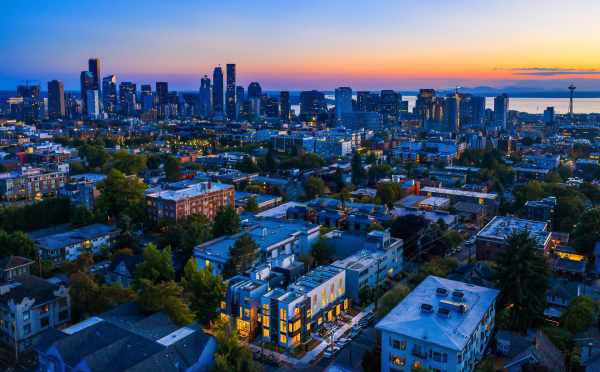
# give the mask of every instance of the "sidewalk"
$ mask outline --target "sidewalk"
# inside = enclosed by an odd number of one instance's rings
[[[329,336],[326,339],[322,340],[320,344],[308,352],[300,359],[268,349],[262,348],[254,344],[248,344],[249,348],[254,352],[261,352],[265,355],[295,367],[307,366],[321,353],[329,346]],[[352,319],[350,324],[345,324],[335,331],[333,335],[333,340],[334,342],[339,339],[342,335],[348,331],[363,318],[366,314],[374,309],[374,305],[372,304],[360,312],[354,317]]]

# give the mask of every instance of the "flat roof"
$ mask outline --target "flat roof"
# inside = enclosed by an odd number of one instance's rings
[[[406,336],[450,349],[459,351],[463,350],[484,316],[498,295],[498,290],[433,276],[428,276],[376,325],[376,329]],[[464,295],[460,303],[467,306],[467,310],[463,313],[452,309],[447,317],[438,315],[437,310],[441,307],[449,308],[441,304],[441,300],[448,300],[453,301],[452,291],[463,291]],[[422,304],[432,305],[432,312],[425,312],[420,309]],[[437,288],[445,288],[448,294],[444,297],[437,295]]]
[[[477,192],[465,190],[445,188],[429,187],[423,187],[420,192],[429,193],[429,192],[434,193],[443,194],[455,196],[463,196],[484,199],[494,200],[497,198],[497,194],[493,193],[487,193]]]
[[[117,228],[111,225],[101,224],[94,224],[86,226],[64,232],[45,236],[34,240],[40,247],[53,249],[60,248],[70,245],[78,243],[84,240],[89,240],[101,236],[107,235],[117,231]]]
[[[178,201],[187,199],[201,195],[223,190],[228,189],[233,189],[232,185],[210,182],[201,182],[178,188],[170,188],[163,190],[152,192],[147,194],[148,197],[166,200]]]
[[[515,232],[528,231],[530,235],[535,239],[538,245],[545,246],[546,242],[550,239],[551,232],[547,231],[548,224],[546,222],[523,219],[509,216],[495,216],[491,221],[478,232],[477,237],[504,241],[506,239]]]

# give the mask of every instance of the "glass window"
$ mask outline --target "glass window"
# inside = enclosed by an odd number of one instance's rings
[[[28,320],[30,319],[30,311],[26,311],[24,312],[23,313],[23,320],[27,321]]]

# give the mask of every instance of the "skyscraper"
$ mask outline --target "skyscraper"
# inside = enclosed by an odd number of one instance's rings
[[[336,120],[339,124],[341,122],[343,114],[350,113],[353,111],[352,106],[352,89],[349,87],[340,87],[335,89],[335,108]]]
[[[382,116],[384,123],[394,123],[399,120],[400,104],[402,100],[402,96],[398,93],[392,90],[382,90],[380,94],[380,112]]]
[[[494,120],[497,126],[503,129],[506,129],[507,125],[508,116],[509,98],[507,94],[503,94],[498,96],[494,98]]]
[[[91,120],[95,120],[100,118],[100,108],[99,95],[99,91],[95,89],[87,90],[86,104],[87,112],[87,118]]]
[[[445,102],[445,106],[444,110],[445,114],[447,127],[448,131],[454,133],[458,133],[460,129],[460,103],[461,97],[459,93],[455,93],[447,95]]]
[[[141,98],[141,106],[142,113],[146,113],[151,112],[154,108],[154,96],[153,96],[151,84],[142,84],[141,87],[140,100]]]
[[[113,114],[117,112],[117,79],[116,75],[110,75],[102,78],[102,99],[103,109],[106,113]]]
[[[277,98],[264,95],[262,100],[264,108],[263,110],[266,117],[269,118],[278,118],[279,116],[279,102]]]
[[[291,112],[291,108],[290,95],[289,91],[281,91],[280,94],[280,115],[281,119],[285,122],[290,120]]]
[[[166,117],[167,107],[169,103],[169,99],[168,97],[169,93],[168,88],[168,82],[156,82],[155,85],[156,96],[156,100],[158,108],[158,119],[165,119]]]
[[[549,106],[544,110],[543,115],[543,120],[545,124],[550,124],[554,123],[555,109],[553,106]]]
[[[48,82],[48,114],[50,119],[64,118],[65,114],[65,106],[64,85],[62,81],[54,80]]]
[[[247,98],[249,102],[250,106],[250,111],[249,113],[253,116],[259,116],[261,112],[262,90],[261,85],[257,82],[251,82],[247,89]]]
[[[80,78],[80,94],[82,101],[83,106],[82,109],[82,113],[84,117],[87,117],[87,99],[88,95],[87,94],[88,90],[93,90],[93,74],[89,71],[81,71]]]
[[[226,67],[227,76],[226,77],[227,81],[226,88],[226,115],[229,120],[236,120],[236,102],[235,98],[236,80],[236,64],[227,64]]]
[[[325,98],[323,93],[315,90],[310,91],[302,91],[300,95],[300,116],[302,120],[307,121],[315,121],[319,120],[319,115],[327,111],[326,103]]]
[[[224,97],[223,92],[223,73],[222,68],[219,66],[214,68],[213,75],[212,102],[213,108],[213,115],[219,116],[223,116],[223,107],[224,109],[223,101]]]
[[[136,109],[136,84],[131,82],[121,82],[119,85],[119,101],[120,111],[123,115],[130,116],[134,116]]]
[[[98,91],[98,95],[99,107],[101,113],[103,111],[103,107],[101,89],[101,65],[99,58],[90,58],[88,61],[88,70],[92,75],[92,89]]]
[[[243,86],[237,86],[236,89],[236,117],[238,120],[240,116],[239,116],[242,109],[243,102],[245,101],[245,90]]]
[[[211,110],[211,82],[210,78],[206,74],[201,80],[199,94],[199,115],[203,118],[208,118],[210,114]]]
[[[358,112],[366,112],[367,110],[367,103],[369,99],[370,92],[366,91],[358,91],[357,94],[357,103],[356,107]]]

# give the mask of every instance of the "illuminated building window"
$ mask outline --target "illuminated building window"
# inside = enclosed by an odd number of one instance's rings
[[[226,308],[226,304],[225,301],[221,301],[220,303],[220,307],[221,309],[225,309]]]
[[[300,334],[297,335],[292,337],[292,344],[296,345],[296,344],[300,343]]]
[[[317,321],[317,324],[320,325],[322,324],[323,320],[322,316],[321,318],[320,316]]]
[[[280,319],[282,320],[286,320],[287,318],[287,314],[286,310],[282,308],[281,310],[280,308]]]
[[[308,308],[310,309],[307,309],[306,313],[306,317],[309,318],[313,317],[312,316],[312,309]]]
[[[293,323],[291,322],[289,323],[288,324],[288,332],[292,332],[293,330]]]
[[[306,329],[307,327],[307,331],[310,332],[312,327],[312,323],[308,323]]]
[[[298,331],[301,327],[301,320],[296,320],[293,325],[293,330],[294,332]]]
[[[280,341],[282,344],[286,344],[287,342],[287,336],[284,334],[280,334]]]
[[[266,338],[270,337],[270,333],[269,328],[263,328],[263,337],[268,337]]]
[[[265,314],[262,318],[262,321],[263,325],[268,325],[269,323],[269,317],[266,315]]]
[[[280,332],[285,332],[286,330],[286,322],[282,320],[280,322]]]
[[[340,304],[336,305],[336,315],[339,315],[341,310]]]
[[[393,365],[398,366],[404,366],[406,362],[406,358],[390,354],[390,361]],[[418,368],[417,366],[416,368]]]
[[[267,304],[263,304],[263,315],[269,315],[269,305]]]
[[[295,309],[294,307],[294,316],[298,316],[300,314],[300,310],[297,306]]]
[[[348,299],[345,299],[343,303],[344,305],[344,310],[347,310],[348,308],[349,303]]]

